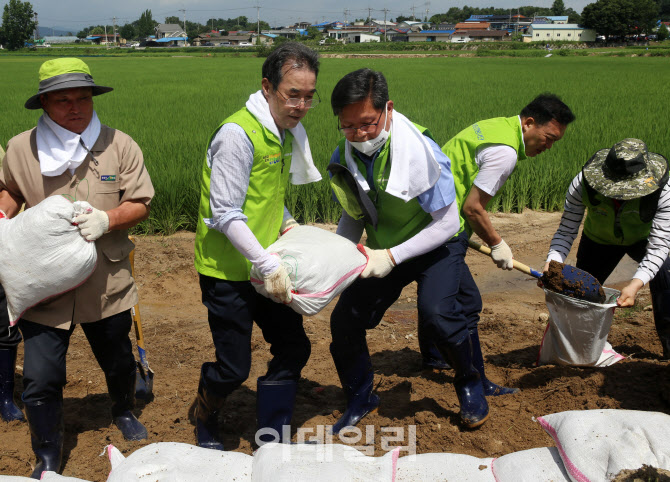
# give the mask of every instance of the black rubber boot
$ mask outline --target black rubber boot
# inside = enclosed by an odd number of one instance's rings
[[[64,426],[63,421],[63,400],[56,400],[32,405],[26,403],[25,407],[30,431],[32,448],[37,458],[37,462],[31,477],[39,480],[43,471],[51,471],[59,473],[62,459]]]
[[[349,353],[340,352],[331,344],[330,349],[339,377],[347,399],[347,407],[344,413],[332,428],[332,433],[337,434],[344,428],[354,426],[367,415],[377,409],[380,402],[379,397],[372,393],[373,385],[373,372],[370,357],[366,347],[365,351],[353,356]]]
[[[652,305],[656,330],[662,346],[662,359],[670,359],[670,290],[660,290],[657,292],[652,292]]]
[[[265,381],[263,377],[259,377],[257,383],[257,414],[258,430],[265,429],[264,431],[272,430],[272,433],[263,434],[258,437],[260,446],[269,442],[286,443],[290,443],[290,425],[293,413],[295,400],[297,389],[297,382],[293,380],[269,381]],[[286,438],[284,433],[286,427]]]
[[[454,369],[455,373],[454,385],[460,405],[460,415],[462,423],[468,428],[475,428],[481,426],[489,417],[489,408],[484,393],[479,373],[473,365],[473,357],[471,341],[469,333],[455,343],[446,343],[438,345],[438,348]]]
[[[515,388],[510,388],[498,385],[488,380],[485,374],[484,362],[477,327],[470,331],[470,338],[472,346],[473,356],[473,365],[479,373],[485,396],[499,396],[519,393],[521,389]]]
[[[419,346],[422,358],[422,371],[430,373],[438,371],[451,369],[450,365],[446,362],[432,340],[426,333],[424,328],[423,330],[420,322],[418,328],[418,338]]]
[[[194,409],[193,413],[195,425],[196,444],[200,447],[224,451],[222,439],[219,434],[218,425],[218,417],[221,409],[225,401],[225,397],[219,397],[214,395],[207,390],[201,376],[196,399],[194,402]]]
[[[15,385],[14,380],[17,352],[17,347],[7,349],[0,349],[0,416],[4,421],[8,422],[17,420],[21,421],[25,420],[22,412],[15,403],[13,398]]]
[[[108,391],[113,402],[112,411],[113,421],[122,433],[125,440],[136,441],[146,439],[148,436],[146,428],[140,423],[131,411],[135,405],[135,382],[136,372],[134,369],[128,376],[122,377],[107,377]]]

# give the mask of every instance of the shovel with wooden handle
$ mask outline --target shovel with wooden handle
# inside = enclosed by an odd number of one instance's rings
[[[137,368],[136,387],[136,398],[147,400],[153,399],[153,385],[154,371],[150,368],[147,360],[140,314],[139,301],[131,310],[132,318],[135,330],[137,347],[139,357],[139,361],[136,361]],[[130,252],[131,274],[135,279],[134,264],[134,249]],[[130,237],[129,239],[134,242],[134,238]]]
[[[563,281],[560,287],[554,286],[554,291],[566,295],[596,303],[602,303],[606,300],[600,284],[597,279],[587,272],[569,265],[563,265],[561,273]],[[542,278],[543,274],[518,261],[513,260],[513,268],[538,279]],[[469,240],[469,246],[474,249],[490,257],[491,255],[491,249],[472,240]]]

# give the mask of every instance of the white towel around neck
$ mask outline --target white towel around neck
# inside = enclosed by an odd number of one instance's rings
[[[323,178],[315,166],[313,160],[306,131],[300,121],[296,127],[289,130],[293,136],[292,151],[292,157],[290,171],[291,183],[295,185],[305,184],[318,181]],[[250,96],[246,104],[247,109],[259,120],[264,127],[281,139],[278,128],[271,114],[269,105],[261,89]]]
[[[418,196],[434,186],[440,177],[441,169],[431,146],[426,138],[406,116],[394,110],[391,124],[390,147],[390,155],[391,167],[386,192],[406,202]],[[345,158],[347,166],[363,189],[368,192],[370,188],[365,178],[360,172],[351,154],[352,146],[347,140],[345,146]]]
[[[93,111],[92,119],[81,135],[65,129],[52,120],[45,111],[38,121],[36,132],[36,138],[39,162],[42,175],[49,177],[59,176],[68,169],[74,171],[85,159],[89,152],[81,145],[80,138],[90,151],[100,135],[101,124],[95,111]]]

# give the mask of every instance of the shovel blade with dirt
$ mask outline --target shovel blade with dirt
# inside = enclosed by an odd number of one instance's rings
[[[541,280],[543,286],[548,289],[558,293],[591,302],[598,303],[605,303],[605,294],[601,285],[595,277],[585,271],[569,265],[552,261],[548,271],[544,274],[539,272],[520,262],[513,260],[513,267],[518,270],[536,278]],[[477,251],[491,257],[491,249],[472,240],[469,240],[469,246]]]

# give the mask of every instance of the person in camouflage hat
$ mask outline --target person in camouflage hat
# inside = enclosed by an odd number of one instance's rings
[[[668,183],[668,162],[664,156],[649,151],[645,143],[638,139],[626,138],[610,148],[597,151],[572,181],[567,194],[561,223],[552,240],[545,270],[551,260],[563,262],[568,255],[586,210],[586,217],[577,255],[576,267],[593,274],[602,285],[626,253],[639,264],[633,278],[621,292],[616,304],[622,307],[633,306],[638,291],[649,282],[656,329],[662,345],[664,359],[670,358],[670,268],[668,235],[670,231],[670,187]]]

